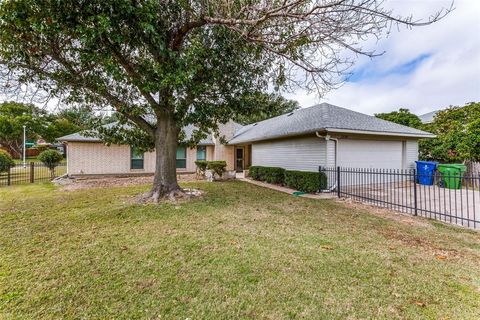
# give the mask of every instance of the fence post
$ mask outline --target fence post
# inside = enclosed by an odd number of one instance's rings
[[[34,173],[35,169],[34,162],[30,162],[30,183],[34,183]]]
[[[319,188],[318,192],[320,193],[322,190],[322,166],[320,166],[318,167],[319,177]]]
[[[341,175],[340,168],[341,167],[337,166],[337,196],[339,199],[341,195],[340,188],[340,177]]]
[[[416,169],[413,169],[413,173],[414,187],[414,216],[417,216],[418,214],[417,196],[417,178]]]
[[[8,167],[7,176],[7,186],[10,186],[11,184],[11,166]]]

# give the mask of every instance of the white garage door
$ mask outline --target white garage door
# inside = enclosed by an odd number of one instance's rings
[[[389,141],[363,140],[343,139],[339,141],[338,150],[338,162],[340,167],[365,168],[402,169],[402,141]]]

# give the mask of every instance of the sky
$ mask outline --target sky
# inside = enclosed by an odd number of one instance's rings
[[[340,88],[329,92],[322,97],[299,90],[284,96],[298,101],[302,107],[308,107],[321,102],[326,102],[368,114],[393,111],[401,107],[406,108],[419,115],[453,105],[461,105],[474,101],[480,101],[480,0],[455,0],[453,11],[440,21],[430,25],[411,29],[392,30],[390,36],[377,43],[365,43],[364,48],[374,49],[378,52],[385,52],[382,56],[373,58],[359,57],[351,70],[352,74]],[[451,1],[435,0],[386,0],[386,5],[397,13],[404,15],[412,15],[417,18],[427,18],[436,11],[451,5]]]

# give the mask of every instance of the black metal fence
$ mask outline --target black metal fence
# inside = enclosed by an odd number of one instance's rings
[[[67,169],[66,164],[62,163],[53,170],[53,172],[41,162],[30,162],[25,164],[16,164],[10,168],[7,172],[0,173],[0,186],[6,186],[39,182],[44,182],[49,181],[56,177],[60,176],[66,173]]]
[[[471,228],[480,228],[480,175],[442,175],[436,171],[433,177],[419,174],[413,169],[402,170],[392,169],[342,168],[330,168],[320,167],[320,171],[327,176],[328,191],[336,193],[338,197],[346,197],[373,205],[434,219]],[[431,185],[422,184],[418,181],[431,179]]]

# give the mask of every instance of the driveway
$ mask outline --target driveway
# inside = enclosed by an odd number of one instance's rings
[[[440,187],[435,185],[429,186],[421,185],[417,184],[417,215],[475,229],[480,229],[480,190],[464,189],[454,190]],[[398,182],[383,184],[369,184],[341,187],[342,194],[357,200],[371,204],[390,208],[394,210],[415,214],[415,197],[414,184],[409,181],[398,181]]]

